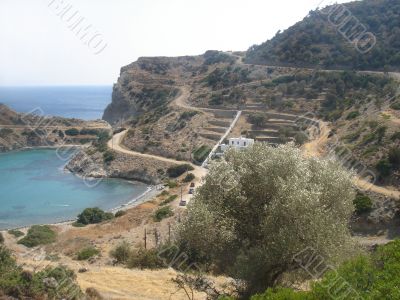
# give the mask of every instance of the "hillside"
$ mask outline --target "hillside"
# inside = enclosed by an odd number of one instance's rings
[[[260,45],[253,46],[247,51],[245,63],[305,67],[314,67],[318,66],[329,69],[388,70],[400,70],[400,0],[365,0],[343,4],[349,10],[345,13],[342,5],[332,6],[319,10],[312,11],[302,20],[283,32],[279,32],[270,40]],[[367,32],[371,32],[376,38],[376,44],[371,51],[364,53],[357,51],[356,47],[365,51],[370,45],[363,46],[356,38],[355,32],[361,33],[364,25]],[[343,12],[347,17],[348,13],[357,18],[358,22],[353,19],[348,22],[343,22]],[[340,33],[339,29],[349,37],[350,42]]]
[[[9,108],[5,104],[0,104],[0,152],[2,152],[19,149],[26,147],[49,146],[55,146],[75,144],[87,144],[97,139],[98,135],[109,131],[109,125],[103,121],[86,121],[82,120],[48,116],[42,116],[38,114],[26,114],[18,113]]]

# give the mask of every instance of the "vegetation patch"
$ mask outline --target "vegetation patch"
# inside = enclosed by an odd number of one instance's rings
[[[190,182],[194,180],[195,179],[195,175],[192,173],[188,173],[183,180],[183,182]]]
[[[183,165],[172,166],[167,169],[167,173],[169,177],[175,178],[178,177],[184,173],[188,171],[191,171],[195,169],[190,165],[188,164],[181,164]]]
[[[118,218],[123,216],[127,214],[127,212],[123,210],[119,210],[121,211],[117,211],[115,214],[115,217]]]
[[[35,247],[39,245],[44,245],[52,243],[56,241],[56,234],[50,227],[46,225],[42,226],[38,225],[33,225],[28,231],[26,236],[20,240],[19,239],[18,243],[30,248]]]
[[[113,151],[107,150],[109,151],[104,152],[103,155],[103,159],[106,164],[108,164],[115,159],[115,155]]]
[[[354,206],[355,206],[355,210],[357,214],[367,213],[371,211],[373,207],[373,203],[370,197],[360,193],[358,193],[355,198],[353,202]]]
[[[174,213],[171,208],[170,206],[164,206],[164,207],[157,209],[153,216],[153,220],[156,222],[159,222],[164,219],[170,217],[174,215]]]
[[[77,260],[83,261],[81,260],[87,260],[99,254],[100,252],[99,250],[94,247],[90,246],[85,248],[84,248],[80,250],[77,254]]]
[[[115,216],[111,213],[107,212],[105,212],[99,208],[95,207],[96,208],[86,208],[82,213],[78,215],[77,223],[85,225],[91,224],[95,224],[112,219]]]
[[[0,246],[0,298],[9,299],[81,299],[83,295],[79,287],[76,282],[76,276],[73,271],[61,266],[55,267],[48,267],[42,271],[38,272],[32,272],[23,270],[23,268],[17,264],[10,251],[3,246]]]
[[[7,232],[11,235],[12,235],[17,238],[21,237],[25,235],[22,231],[14,229],[10,230]]]
[[[207,157],[211,151],[212,150],[210,146],[206,145],[202,145],[193,152],[193,158],[195,161],[200,163],[204,161]]]
[[[74,128],[71,128],[66,130],[65,129],[65,134],[69,136],[77,136],[81,133],[80,132],[78,129]]]
[[[179,197],[177,196],[179,195],[172,195],[170,196],[166,199],[161,202],[160,205],[161,206],[167,205],[168,204],[172,202]]]

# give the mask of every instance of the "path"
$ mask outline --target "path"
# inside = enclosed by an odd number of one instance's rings
[[[328,140],[330,129],[326,122],[320,121],[320,134],[311,141],[303,145],[303,148],[306,154],[312,156],[319,157],[323,156],[325,151]],[[362,190],[365,190],[373,192],[389,197],[396,199],[400,199],[400,191],[391,189],[392,188],[378,186],[360,178],[356,177],[354,180],[355,185]]]

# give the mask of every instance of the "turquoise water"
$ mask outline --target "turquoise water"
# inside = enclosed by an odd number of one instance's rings
[[[58,158],[55,150],[47,149],[40,149],[0,154],[0,229],[4,229],[25,226],[35,224],[44,224],[73,219],[86,207],[99,207],[106,210],[114,208],[130,201],[143,193],[147,190],[147,185],[139,183],[133,183],[126,181],[114,179],[103,180],[93,188],[87,186],[82,179],[64,171],[63,168],[65,163]]]
[[[5,104],[18,112],[28,113],[34,111],[40,108],[44,115],[60,116],[70,118],[77,118],[87,120],[101,119],[105,108],[111,101],[112,86],[68,86],[58,87],[54,86],[52,87],[0,87],[0,103]]]

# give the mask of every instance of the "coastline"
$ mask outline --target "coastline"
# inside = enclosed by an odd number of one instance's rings
[[[131,209],[152,199],[162,192],[154,186],[149,186],[146,191],[139,195],[134,198],[125,204],[120,205],[111,209],[105,211],[115,213],[118,211],[125,211]],[[52,223],[34,224],[18,227],[12,227],[4,229],[0,229],[0,232],[6,232],[10,230],[20,230],[27,231],[31,226],[35,225],[39,225],[44,226],[44,225],[60,227],[67,226],[72,226],[72,222],[73,223],[78,219],[76,218],[72,219]]]
[[[119,205],[106,211],[114,213],[121,210],[123,211],[128,210],[150,200],[160,194],[162,190],[158,190],[156,186],[145,183],[138,180],[129,180],[122,178],[112,178],[114,179],[126,181],[132,183],[136,182],[141,183],[148,185],[147,189],[144,192],[130,200],[127,203]],[[16,227],[11,227],[3,229],[0,229],[0,232],[6,232],[10,230],[28,230],[31,226],[36,225],[45,225],[61,227],[62,226],[72,226],[72,223],[78,219],[74,218],[52,223],[32,224]],[[0,152],[0,154],[7,153],[24,151],[28,150],[45,149],[71,148],[85,148],[85,145],[56,145],[52,146],[44,146],[26,147],[15,149],[5,152]],[[65,166],[62,168],[64,172],[72,173],[76,176],[80,177],[79,174],[76,174],[65,168]],[[104,177],[106,179],[110,177]]]

